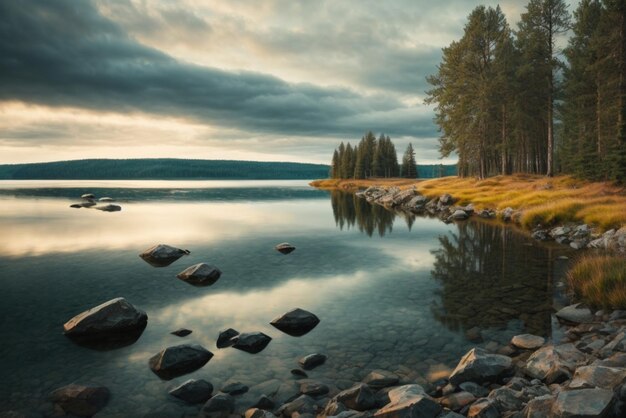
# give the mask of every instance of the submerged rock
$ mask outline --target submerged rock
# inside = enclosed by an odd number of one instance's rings
[[[329,391],[329,387],[322,383],[310,380],[300,382],[300,392],[305,395],[313,396],[313,397],[327,394]]]
[[[162,244],[158,244],[144,251],[140,256],[143,260],[155,267],[164,267],[169,265],[183,256],[191,253],[189,251]]]
[[[81,204],[72,204],[71,203],[70,208],[81,208],[84,206]]]
[[[91,417],[103,408],[107,404],[110,397],[110,392],[106,387],[87,385],[71,384],[55,390],[49,394],[49,400],[63,410],[67,414],[82,417]]]
[[[118,205],[112,204],[108,204],[104,205],[97,205],[93,208],[101,211],[110,212],[114,212],[121,211],[122,208]]]
[[[325,363],[327,356],[323,354],[317,353],[313,353],[315,354],[310,354],[306,356],[299,359],[299,364],[306,370],[310,370],[315,368]]]
[[[217,348],[221,349],[232,346],[235,342],[233,338],[239,335],[239,332],[232,328],[228,328],[228,329],[220,331],[216,344]]]
[[[348,408],[358,411],[364,411],[375,408],[377,405],[377,400],[375,395],[369,387],[363,383],[359,383],[352,387],[339,393],[334,399]]]
[[[399,381],[399,377],[393,373],[383,370],[372,370],[363,380],[367,385],[374,389],[381,389],[387,387],[396,385]]]
[[[170,347],[163,350],[149,359],[149,365],[152,371],[163,380],[170,380],[174,378],[194,371],[202,367],[213,357],[212,353],[201,346],[196,344],[184,344],[176,346]]]
[[[181,384],[170,391],[169,394],[188,403],[193,404],[204,402],[208,400],[211,396],[213,391],[213,385],[205,380],[201,379],[200,380],[190,379]]]
[[[178,278],[194,286],[202,287],[205,286],[209,286],[215,283],[221,277],[221,271],[216,267],[203,262],[189,267],[177,275]]]
[[[290,372],[291,374],[297,378],[308,378],[308,377],[307,373],[302,370],[298,369],[292,369]]]
[[[255,354],[265,349],[272,339],[264,333],[260,332],[256,332],[252,333],[244,333],[240,334],[232,339],[234,343],[232,347],[252,354]]]
[[[198,416],[201,418],[226,418],[234,412],[235,406],[235,401],[233,397],[227,394],[222,393],[218,393],[207,401],[203,406]]]
[[[87,345],[93,343],[97,346],[102,343],[104,349],[110,343],[113,349],[119,342],[119,346],[127,345],[137,340],[147,325],[147,314],[143,311],[136,308],[124,298],[118,297],[81,313],[72,318],[63,325],[64,334],[79,343]]]
[[[282,315],[272,320],[270,324],[289,335],[294,336],[301,336],[306,334],[316,327],[320,321],[318,317],[312,313],[302,309],[297,308]]]
[[[227,384],[219,390],[222,391],[220,392],[226,393],[232,396],[244,394],[244,393],[248,392],[249,388],[248,386],[240,382],[233,382],[228,384]]]
[[[98,199],[98,201],[103,202],[114,202],[114,199],[110,197],[102,197]]]
[[[466,353],[463,357],[450,376],[449,380],[454,386],[467,381],[480,382],[496,380],[511,371],[513,364],[511,358],[503,355],[488,353],[485,349],[475,348]]]
[[[192,331],[188,329],[184,328],[180,328],[170,333],[171,334],[180,337],[184,337],[192,333]]]
[[[545,339],[542,337],[530,334],[520,334],[522,335],[517,335],[512,338],[511,343],[515,347],[527,350],[533,350],[541,347],[545,343]]]
[[[82,197],[80,198],[85,199],[95,199],[95,195],[91,193],[87,193],[80,196]]]
[[[275,246],[275,249],[281,253],[286,255],[292,252],[296,249],[295,246],[292,245],[286,242],[279,244]]]

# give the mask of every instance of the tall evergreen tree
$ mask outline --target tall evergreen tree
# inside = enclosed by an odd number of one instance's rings
[[[415,157],[415,153],[411,143],[410,142],[403,156],[402,165],[401,176],[407,178],[417,178],[417,170]]]
[[[331,163],[330,172],[330,178],[331,178],[335,179],[340,178],[340,163],[339,154],[337,149],[335,149],[332,159]]]

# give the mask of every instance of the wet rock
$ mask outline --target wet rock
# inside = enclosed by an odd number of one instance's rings
[[[442,410],[441,406],[429,396],[424,394],[419,394],[407,399],[403,399],[399,402],[392,401],[374,413],[374,417],[394,418],[407,417],[434,418],[438,416]]]
[[[94,209],[106,212],[115,212],[120,211],[122,210],[121,206],[113,204],[108,204],[104,205],[98,205],[94,206]]]
[[[477,398],[485,397],[489,394],[489,390],[482,386],[476,383],[467,381],[469,382],[464,382],[459,384],[459,388],[464,391],[468,392],[472,394]]]
[[[222,393],[218,393],[207,401],[203,406],[198,416],[201,418],[226,418],[234,412],[235,406],[235,402],[234,398],[227,394]]]
[[[334,399],[347,407],[347,408],[359,411],[364,411],[375,408],[377,405],[377,400],[375,395],[367,385],[360,383],[339,393]]]
[[[501,416],[500,412],[499,412],[495,401],[490,399],[482,398],[473,403],[470,407],[467,414],[467,418],[500,418]]]
[[[300,387],[300,392],[305,395],[308,395],[314,397],[324,395],[329,393],[329,387],[322,383],[310,380],[308,381],[301,382]]]
[[[147,325],[147,314],[143,311],[136,308],[123,298],[119,297],[106,302],[77,315],[63,325],[64,334],[79,343],[88,345],[92,343],[97,344],[103,343],[107,345],[112,344],[122,346],[127,345],[137,340]]]
[[[190,404],[202,403],[206,401],[211,397],[213,390],[213,385],[205,380],[201,379],[199,380],[191,379],[184,382],[170,391],[169,394]]]
[[[381,389],[387,387],[396,385],[399,381],[399,377],[395,374],[391,372],[383,370],[372,370],[362,381],[369,386],[374,389]]]
[[[306,370],[311,370],[325,363],[327,356],[323,354],[318,353],[314,353],[301,358],[298,361],[302,368]]]
[[[306,334],[316,327],[320,320],[316,315],[303,309],[297,308],[282,315],[272,320],[270,324],[289,335],[294,336],[301,336]]]
[[[217,348],[220,349],[232,346],[235,342],[233,338],[238,336],[240,333],[232,328],[228,328],[219,332],[219,335],[216,344]]]
[[[275,403],[272,399],[265,395],[261,395],[257,400],[252,406],[252,408],[264,409],[265,410],[271,410],[275,407]]]
[[[619,351],[626,352],[626,331],[622,331],[617,333],[613,339],[600,350],[600,356],[607,357],[613,354],[614,351]]]
[[[450,376],[449,380],[453,385],[457,385],[463,382],[470,381],[477,382],[492,381],[510,372],[512,368],[512,361],[510,357],[497,354],[490,354],[484,350],[479,348],[475,348],[466,353]]]
[[[168,266],[183,256],[191,253],[189,251],[162,244],[158,244],[144,251],[140,256],[146,262],[155,267],[163,267]]]
[[[313,398],[307,395],[302,395],[290,402],[284,405],[278,410],[278,414],[287,417],[291,417],[295,412],[302,414],[307,413],[316,414],[318,407]]]
[[[240,382],[234,382],[226,385],[220,389],[221,392],[226,393],[232,396],[241,395],[249,391],[249,387]]]
[[[177,275],[178,278],[194,286],[202,287],[214,284],[221,276],[221,271],[216,267],[203,262],[189,267]]]
[[[499,411],[502,413],[506,411],[517,411],[522,409],[524,402],[522,398],[522,394],[508,387],[501,387],[494,390],[488,395],[488,399],[494,400]]]
[[[81,208],[84,206],[81,204],[72,204],[71,203],[70,208]]]
[[[522,335],[517,335],[512,338],[511,343],[514,346],[521,349],[530,350],[534,350],[539,348],[545,343],[545,339],[542,337],[530,334],[520,334]]]
[[[295,246],[292,245],[286,242],[284,242],[275,246],[275,249],[281,253],[287,255],[285,254],[289,254],[292,252],[296,249]]]
[[[449,217],[453,220],[465,220],[469,218],[469,216],[465,210],[458,209],[454,211],[454,213]]]
[[[98,201],[103,202],[114,202],[114,199],[110,197],[102,197],[98,199]]]
[[[511,221],[514,213],[514,210],[510,207],[506,207],[502,212],[502,219],[506,222],[507,222]]]
[[[247,410],[246,411],[244,415],[245,418],[275,418],[276,416],[272,413],[264,409],[260,408],[251,408]]]
[[[614,390],[618,386],[626,381],[626,369],[594,365],[589,366],[584,366],[577,368],[574,374],[573,379],[569,384],[569,388],[575,389],[595,387]]]
[[[584,354],[575,348],[574,344],[565,344],[557,346],[549,345],[541,348],[532,354],[526,363],[525,370],[526,374],[531,377],[542,380],[546,379],[549,373],[561,369],[568,371],[573,370],[578,363],[584,362],[586,358]]]
[[[184,337],[192,333],[192,330],[191,330],[184,328],[180,328],[170,333],[171,334],[180,337]]]
[[[595,388],[593,389],[584,389],[569,391],[561,391],[557,396],[552,407],[551,415],[556,417],[589,418],[598,417],[604,417],[611,408],[613,397],[613,393],[611,390]]]
[[[91,193],[87,193],[80,196],[82,197],[80,198],[85,199],[95,199],[95,195]]]
[[[540,229],[533,231],[532,236],[533,239],[540,241],[544,241],[548,240],[549,236],[547,231],[543,229]]]
[[[551,411],[554,401],[554,396],[549,394],[543,396],[537,397],[530,400],[529,401],[522,411],[522,416],[525,418],[545,418],[551,416]]]
[[[292,369],[290,372],[292,375],[298,378],[308,378],[308,375],[303,370],[297,369]]]
[[[472,403],[476,400],[475,396],[468,392],[462,391],[460,392],[452,393],[440,399],[440,403],[445,407],[457,411],[468,405]]]
[[[196,344],[185,344],[169,347],[163,350],[149,359],[149,365],[152,371],[163,380],[169,380],[174,378],[194,371],[202,367],[213,357],[212,353],[201,346]]]
[[[267,335],[261,332],[255,332],[251,333],[244,333],[240,334],[232,339],[234,343],[232,347],[252,354],[255,354],[265,349],[272,339]]]
[[[450,194],[445,194],[441,196],[440,195],[439,202],[443,205],[444,205],[448,206],[453,204],[454,202],[454,200]]]
[[[91,417],[103,408],[107,404],[110,397],[110,392],[106,387],[87,385],[71,384],[55,390],[49,394],[49,400],[62,409],[67,414],[82,417]]]

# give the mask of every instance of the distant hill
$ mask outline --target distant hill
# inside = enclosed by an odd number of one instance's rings
[[[422,165],[418,164],[417,167],[418,174],[418,178],[433,178],[449,176],[457,176],[457,168],[456,164],[450,164],[446,165],[440,164]]]

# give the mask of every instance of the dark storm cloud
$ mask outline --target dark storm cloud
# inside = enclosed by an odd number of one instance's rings
[[[435,136],[430,114],[420,115],[416,109],[408,107],[390,96],[363,96],[347,89],[318,87],[304,84],[289,84],[272,76],[246,72],[229,72],[180,62],[161,52],[138,43],[112,21],[102,16],[90,2],[68,0],[45,1],[0,2],[0,100],[17,100],[53,106],[68,106],[120,112],[136,111],[187,117],[212,124],[252,131],[297,135],[360,135],[365,128],[404,136]]]

